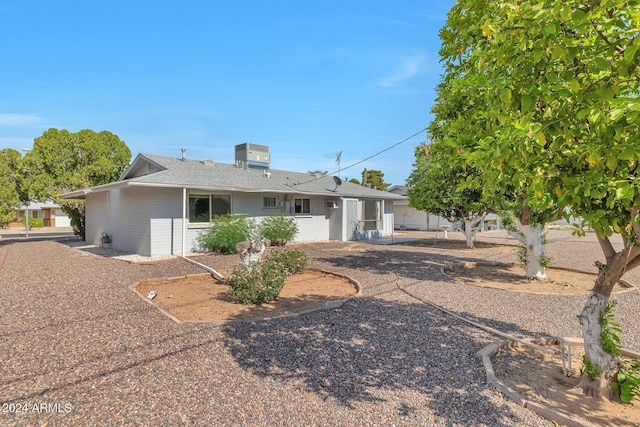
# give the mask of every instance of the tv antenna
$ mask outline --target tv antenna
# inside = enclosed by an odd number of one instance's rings
[[[340,167],[341,163],[341,158],[343,151],[339,151],[339,152],[328,153],[323,156],[328,157],[334,157],[335,155],[335,162],[338,168],[338,169],[337,173],[339,178],[339,176],[341,169]]]

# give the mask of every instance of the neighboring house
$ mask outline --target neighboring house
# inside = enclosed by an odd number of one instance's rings
[[[70,227],[70,219],[62,210],[60,206],[51,201],[46,201],[44,202],[31,202],[28,206],[22,205],[16,211],[16,220],[10,224],[10,227],[25,227],[21,221],[25,216],[28,208],[29,217],[34,218],[42,218],[44,227]]]
[[[417,209],[410,206],[408,198],[404,197],[403,199],[394,200],[394,218],[395,222],[394,227],[399,230],[411,230],[436,231],[443,230],[445,226],[451,231],[452,223],[446,219]],[[407,192],[408,188],[406,186],[394,185],[387,190],[387,191],[400,196],[407,196]]]
[[[67,199],[86,199],[86,243],[100,244],[103,233],[109,234],[113,248],[143,255],[183,254],[199,250],[197,238],[214,216],[229,214],[244,215],[259,220],[263,217],[282,213],[294,218],[299,230],[295,241],[354,240],[374,238],[392,234],[393,228],[393,201],[403,197],[348,182],[343,182],[336,177],[270,169],[269,149],[265,146],[247,143],[236,146],[236,164],[222,164],[207,160],[200,161],[187,159],[183,151],[182,159],[140,153],[118,181],[62,195]]]
[[[455,230],[458,226],[445,218],[419,210],[409,205],[409,201],[407,197],[394,201],[394,228],[400,230],[410,230],[439,231],[444,229]],[[501,225],[499,216],[495,214],[487,214],[483,223],[480,228],[480,231],[499,229]],[[406,196],[408,188],[405,186],[395,185],[386,190],[397,195]]]

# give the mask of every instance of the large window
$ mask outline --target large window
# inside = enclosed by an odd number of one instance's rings
[[[199,195],[193,194],[189,196],[189,222],[198,223],[210,222],[212,218],[221,215],[226,215],[231,213],[231,195]]]
[[[311,213],[310,200],[311,199],[305,198],[295,198],[294,201],[294,213],[297,214],[309,214]]]

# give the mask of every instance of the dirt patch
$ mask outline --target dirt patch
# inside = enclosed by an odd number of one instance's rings
[[[472,285],[497,288],[514,291],[537,293],[589,294],[598,275],[589,273],[552,267],[546,269],[548,280],[530,280],[525,277],[525,268],[519,264],[503,264],[499,265],[476,263],[466,263],[452,266],[446,269],[446,273],[464,283]],[[619,283],[614,288],[615,293],[633,288],[625,283]]]
[[[532,348],[520,346],[504,348],[491,359],[497,378],[513,389],[517,391],[522,398],[542,404],[565,414],[576,416],[597,426],[629,426],[636,427],[640,426],[640,399],[636,398],[629,404],[616,403],[608,400],[597,401],[591,397],[583,395],[581,390],[572,389],[579,383],[583,351],[581,346],[572,345],[572,372],[567,372],[568,376],[563,373],[562,358]]]
[[[173,316],[182,321],[252,320],[302,312],[319,308],[328,302],[343,299],[356,294],[357,290],[352,281],[345,277],[313,270],[305,270],[305,272],[288,277],[278,299],[274,303],[259,305],[243,305],[236,301],[229,286],[214,280],[209,274],[193,275],[181,278],[149,280],[140,283],[133,289],[146,298],[150,291],[154,291],[156,295],[152,302]]]

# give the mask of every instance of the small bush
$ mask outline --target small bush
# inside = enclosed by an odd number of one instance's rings
[[[44,219],[42,218],[37,218],[29,217],[29,229],[36,228],[43,228],[44,226]],[[25,217],[21,217],[21,223],[26,226],[25,221]]]
[[[274,263],[289,275],[290,275],[302,272],[308,265],[308,255],[303,251],[295,249],[278,249],[273,251],[266,262]]]
[[[219,252],[225,254],[234,254],[236,251],[236,245],[243,241],[249,240],[255,232],[255,223],[251,220],[242,216],[234,216],[229,215],[215,217],[212,221],[212,225],[201,234],[198,239],[200,246],[209,251],[214,252]]]
[[[270,241],[272,245],[279,246],[284,246],[294,238],[298,232],[298,228],[294,218],[281,214],[279,215],[269,216],[264,218],[261,222],[259,227],[261,235]]]
[[[280,249],[272,252],[270,256],[262,262],[258,262],[247,265],[241,265],[233,271],[231,277],[226,281],[230,286],[235,297],[243,304],[260,304],[276,300],[284,285],[285,279],[290,275],[301,272],[308,265],[308,255],[302,251],[289,249]]]
[[[232,275],[227,282],[230,286],[235,297],[243,304],[260,304],[273,301],[277,298],[284,285],[286,274],[273,263],[265,262],[261,263],[258,262],[247,265],[241,265],[233,271]]]

